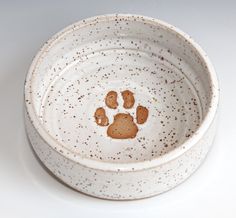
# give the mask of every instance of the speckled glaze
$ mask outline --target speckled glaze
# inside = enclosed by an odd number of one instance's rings
[[[181,183],[193,173],[204,159],[211,145],[215,133],[216,121],[216,116],[219,94],[217,79],[213,68],[207,56],[202,50],[189,36],[172,26],[156,19],[135,15],[104,15],[83,20],[69,26],[51,38],[41,49],[34,59],[27,76],[25,85],[26,127],[29,138],[36,153],[47,168],[61,180],[78,191],[101,198],[119,200],[137,199],[153,196],[168,190]],[[104,107],[110,122],[117,113],[129,113],[135,118],[135,110],[138,105],[143,105],[149,109],[149,116],[146,123],[138,126],[139,130],[135,138],[123,140],[109,138],[106,133],[107,127],[98,126],[94,119],[94,113],[97,107]],[[122,107],[122,98],[120,93],[127,89],[135,94],[135,106],[129,110]],[[112,90],[118,92],[118,109],[111,109],[106,106],[104,100],[106,93]]]

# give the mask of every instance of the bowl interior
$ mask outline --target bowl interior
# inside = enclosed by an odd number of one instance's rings
[[[163,24],[153,20],[135,16],[105,16],[98,18],[92,18],[73,25],[58,34],[51,40],[39,59],[34,70],[30,76],[32,103],[38,118],[48,133],[59,143],[85,158],[108,162],[118,162],[123,163],[138,162],[155,158],[171,151],[191,137],[200,125],[209,108],[212,93],[211,90],[209,73],[204,61],[195,48],[182,36]],[[103,106],[111,124],[116,113],[130,113],[135,118],[137,105],[143,105],[149,109],[149,117],[145,124],[137,125],[139,129],[136,137],[132,139],[113,139],[107,136],[107,127],[102,127],[97,125],[94,118],[94,112],[99,107]],[[112,90],[117,91],[119,107],[115,110],[108,108],[105,104],[104,99],[107,92]],[[130,109],[123,108],[123,102],[121,92],[128,89],[134,93],[135,101],[134,107]]]

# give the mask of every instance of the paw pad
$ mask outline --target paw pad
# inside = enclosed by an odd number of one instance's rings
[[[97,124],[101,126],[105,126],[109,125],[109,121],[107,116],[106,115],[104,108],[100,107],[101,108],[97,108],[97,110],[95,112],[94,116]]]
[[[126,90],[122,92],[122,96],[124,101],[123,107],[126,109],[128,109],[132,108],[135,102],[134,96],[132,92],[128,90]]]
[[[113,123],[109,125],[109,120],[107,116],[106,115],[105,109],[101,107],[98,107],[94,115],[96,123],[100,126],[108,126],[107,133],[108,136],[115,139],[124,139],[135,138],[138,131],[139,131],[138,127],[135,122],[133,116],[128,113],[117,113],[114,117]],[[126,91],[121,92],[122,97],[124,102],[122,106],[126,109],[131,109],[134,105],[135,102],[134,93],[128,90],[124,90]],[[109,91],[111,92],[108,92],[105,98],[105,103],[108,108],[113,109],[117,109],[118,105],[118,101],[117,100],[118,96],[117,92],[113,91]],[[144,124],[147,120],[149,111],[146,107],[139,105],[136,109],[136,120],[137,124]]]
[[[109,136],[116,139],[121,139],[134,138],[136,135],[138,131],[138,128],[136,124],[134,123],[133,118],[130,114],[120,113],[119,113],[114,116],[114,120],[112,124],[108,127],[107,132],[108,136]]]

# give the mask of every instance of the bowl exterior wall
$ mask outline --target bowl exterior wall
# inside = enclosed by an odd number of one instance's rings
[[[25,113],[25,120],[27,133],[32,146],[35,152],[44,165],[58,178],[72,188],[86,194],[100,198],[116,200],[126,200],[139,199],[153,196],[169,190],[186,180],[199,166],[204,159],[210,148],[216,131],[216,116],[210,126],[200,141],[194,145],[180,156],[164,164],[148,169],[129,171],[105,171],[86,167],[67,158],[61,153],[50,146],[39,134],[32,123],[27,113]]]

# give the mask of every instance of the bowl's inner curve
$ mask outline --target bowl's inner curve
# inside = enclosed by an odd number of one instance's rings
[[[48,51],[43,55],[31,78],[32,86],[33,104],[40,120],[49,134],[60,143],[84,157],[101,161],[116,162],[135,162],[153,159],[174,149],[185,141],[196,131],[205,115],[209,106],[211,89],[206,67],[195,49],[185,40],[170,29],[157,24],[151,21],[147,22],[141,18],[124,17],[116,19],[110,17],[100,21],[92,20],[82,23],[83,27],[78,28],[80,24],[76,25],[55,40]],[[149,116],[146,124],[138,125],[139,131],[135,138],[122,140],[107,137],[107,127],[98,126],[94,119],[94,113],[97,107],[104,107],[111,123],[115,114],[120,113],[130,113],[135,118],[136,107],[140,104],[149,109]],[[117,110],[109,109],[105,104],[104,100],[106,93],[111,90],[117,91],[119,105]],[[135,97],[135,106],[131,109],[122,108],[123,103],[120,91],[131,90]]]

